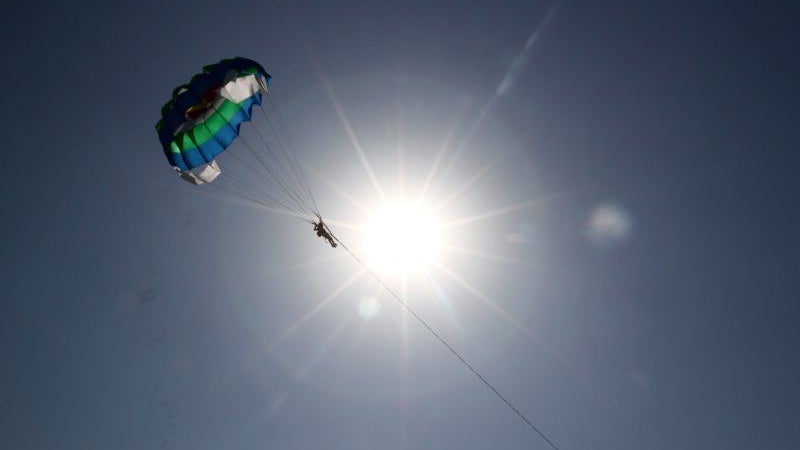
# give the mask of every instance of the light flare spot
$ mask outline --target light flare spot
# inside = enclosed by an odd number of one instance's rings
[[[588,239],[594,244],[603,247],[609,246],[625,240],[632,233],[633,222],[629,213],[621,207],[611,204],[601,204],[593,210],[586,225],[585,232]]]
[[[509,244],[530,244],[534,243],[537,232],[535,225],[528,223],[524,223],[518,227],[517,231],[507,234],[506,239]]]
[[[358,307],[358,311],[359,315],[365,319],[370,319],[376,316],[380,311],[381,306],[377,299],[373,297],[364,297],[360,302]]]

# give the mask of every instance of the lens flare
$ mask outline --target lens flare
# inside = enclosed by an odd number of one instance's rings
[[[358,306],[358,312],[361,317],[368,320],[376,316],[380,311],[381,305],[376,298],[372,297],[366,297],[361,300]]]

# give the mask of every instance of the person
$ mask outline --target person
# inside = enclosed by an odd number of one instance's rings
[[[336,248],[338,244],[337,244],[335,240],[328,230],[321,217],[317,216],[319,222],[312,222],[314,226],[314,230],[317,236],[323,238],[330,244],[332,248]]]

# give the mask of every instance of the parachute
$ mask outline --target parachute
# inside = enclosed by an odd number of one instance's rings
[[[198,186],[209,185],[230,196],[256,203],[273,211],[298,217],[306,220],[319,214],[316,202],[285,130],[281,130],[277,108],[269,101],[272,110],[268,112],[262,105],[262,99],[270,94],[269,85],[271,77],[259,63],[246,58],[236,57],[203,67],[202,72],[193,76],[189,82],[174,89],[171,98],[161,109],[161,118],[155,127],[168,162],[185,181]],[[250,121],[250,138],[245,140],[243,125]],[[227,158],[221,168],[217,159]],[[260,122],[253,120],[256,114],[262,118]],[[253,144],[253,131],[259,139]],[[227,174],[221,175],[223,167]]]

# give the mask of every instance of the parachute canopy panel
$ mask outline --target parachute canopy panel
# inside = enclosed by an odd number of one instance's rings
[[[195,185],[200,185],[214,181],[221,172],[219,167],[215,161],[211,161],[210,163],[200,166],[190,170],[179,171],[181,178]]]

